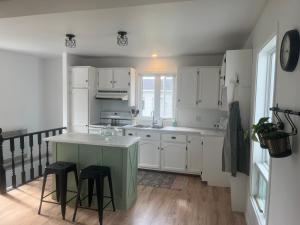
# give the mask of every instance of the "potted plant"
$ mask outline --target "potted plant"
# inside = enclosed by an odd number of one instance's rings
[[[268,122],[269,117],[262,117],[258,122],[258,123],[253,125],[252,128],[252,140],[260,142],[260,146],[265,149],[268,149],[271,157],[278,158],[285,157],[291,155],[291,148],[289,138],[290,134],[281,130],[279,130],[275,124],[271,123]]]
[[[252,137],[251,135],[252,140],[259,142],[261,147],[265,149],[267,149],[268,148],[264,138],[265,135],[272,132],[275,132],[277,129],[275,124],[271,123],[268,122],[269,117],[264,117],[260,119],[257,124],[252,125]]]
[[[265,134],[264,136],[264,140],[269,151],[270,156],[276,158],[280,158],[288,156],[292,154],[290,142],[289,138],[290,134],[286,132],[278,130]]]

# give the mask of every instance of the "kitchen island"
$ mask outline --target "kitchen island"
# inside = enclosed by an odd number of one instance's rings
[[[130,137],[114,136],[108,137],[92,134],[68,133],[47,138],[44,140],[52,143],[52,152],[54,161],[62,161],[73,162],[77,164],[77,169],[79,170],[91,165],[100,165],[107,166],[111,168],[113,186],[116,208],[119,209],[129,209],[134,203],[137,197],[137,182],[138,142],[140,138],[136,137]],[[76,190],[75,180],[73,175],[69,173],[68,180],[68,189],[72,190]],[[85,184],[82,189],[82,196],[87,195],[87,184]],[[108,185],[106,182],[104,189],[104,195],[109,195]],[[70,193],[68,197],[73,196]]]

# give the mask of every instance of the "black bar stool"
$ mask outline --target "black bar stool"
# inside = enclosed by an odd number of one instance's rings
[[[80,202],[88,197],[88,204],[90,208],[92,202],[94,182],[96,182],[96,191],[98,211],[99,221],[100,225],[104,224],[103,223],[103,211],[111,202],[113,207],[113,211],[115,211],[115,207],[113,193],[113,189],[111,175],[111,171],[109,167],[103,166],[89,166],[80,171],[79,182],[77,198],[73,217],[73,222],[75,222],[76,215],[77,213],[78,205]],[[80,196],[81,187],[84,180],[88,180],[88,195],[81,199]],[[104,178],[107,177],[108,179],[110,192],[110,196],[104,196],[103,190],[104,188]],[[103,202],[104,198],[110,198],[110,201],[104,206],[103,207]]]
[[[63,219],[65,219],[66,205],[66,204],[72,200],[76,197],[76,195],[67,201],[66,199],[67,195],[67,192],[78,193],[75,191],[67,190],[67,186],[68,174],[70,172],[74,172],[76,184],[76,185],[78,189],[78,181],[77,168],[75,163],[67,162],[56,162],[48,166],[46,166],[43,179],[43,183],[41,197],[38,213],[39,215],[41,212],[42,202],[44,202],[58,204],[60,203],[61,207],[61,211]],[[44,195],[45,187],[47,179],[47,176],[51,174],[55,174],[56,176],[56,190],[53,191],[45,196]],[[56,192],[57,202],[47,201],[43,199],[54,193],[55,192]]]

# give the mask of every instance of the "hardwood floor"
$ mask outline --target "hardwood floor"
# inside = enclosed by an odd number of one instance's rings
[[[138,187],[138,198],[134,206],[128,211],[105,211],[104,216],[104,225],[245,225],[244,215],[231,212],[230,197],[230,190],[227,188],[222,188],[210,187],[200,181],[198,177],[178,175],[171,189],[157,188],[141,186]],[[41,184],[41,180],[36,180],[15,190],[10,191],[4,196],[0,196],[0,225],[59,225],[72,224],[71,221],[73,213],[73,208],[68,207],[65,221],[61,220],[60,206],[52,204],[43,203],[42,215],[37,214],[40,196]],[[84,225],[98,225],[98,219],[97,212],[83,209],[79,209],[77,216],[77,224]]]

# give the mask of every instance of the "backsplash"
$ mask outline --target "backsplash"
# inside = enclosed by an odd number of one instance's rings
[[[227,118],[227,113],[228,112],[211,109],[205,109],[185,108],[178,108],[177,111],[177,120],[178,126],[192,127],[199,128],[197,127],[206,128],[214,128],[214,125],[219,122],[220,118],[223,117]]]

